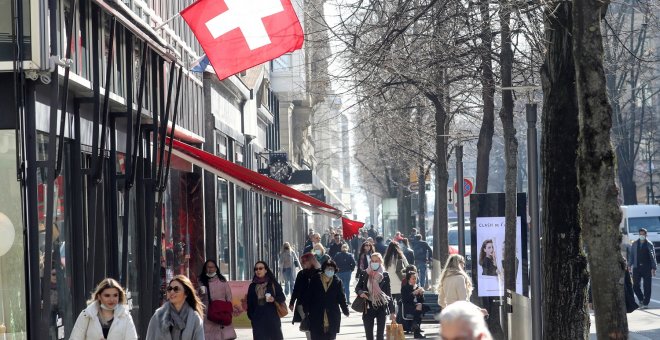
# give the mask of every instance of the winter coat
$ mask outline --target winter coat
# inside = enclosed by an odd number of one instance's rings
[[[432,257],[432,249],[426,241],[420,240],[416,240],[413,242],[412,249],[414,253],[415,264],[424,263]]]
[[[628,266],[634,269],[638,266],[637,260],[638,254],[638,247],[641,242],[639,240],[635,240],[632,244],[629,250],[628,261]],[[651,264],[651,269],[655,270],[657,269],[656,256],[654,247],[653,243],[647,240],[646,242],[642,243],[641,247],[647,247],[650,254],[651,261],[650,266]]]
[[[209,293],[213,301],[221,300],[222,301],[232,301],[232,293],[229,284],[216,278],[217,279],[209,279],[208,284],[203,286],[206,288],[204,294],[200,294],[200,298],[206,307],[205,311],[204,326],[205,340],[223,340],[236,339],[236,333],[232,324],[225,326],[208,319],[207,315],[210,304],[209,303]],[[202,284],[201,279],[199,284]]]
[[[308,312],[310,331],[316,334],[324,334],[323,330],[324,312],[328,314],[329,328],[327,333],[334,334],[339,333],[341,320],[341,311],[345,314],[349,313],[347,302],[345,296],[342,281],[333,275],[332,281],[326,292],[321,279],[321,274],[317,274],[312,277],[307,292],[307,297],[305,300],[305,311]]]
[[[170,301],[164,303],[161,307],[156,310],[149,323],[146,338],[148,340],[171,340],[172,338],[170,331],[170,327],[172,323],[170,315]],[[181,336],[181,340],[204,340],[203,318],[195,311],[191,310],[188,314],[185,327]]]
[[[405,276],[405,271],[408,264],[407,259],[406,261],[405,257],[401,259],[397,259],[391,263],[389,267],[386,268],[390,278],[390,285],[392,294],[400,294],[402,286],[402,281]]]
[[[467,279],[462,275],[454,275],[445,277],[441,283],[438,288],[438,304],[443,308],[457,301],[469,301],[471,293],[467,287]]]
[[[247,296],[247,315],[253,326],[253,330],[257,327],[265,334],[270,334],[275,339],[282,339],[281,323],[275,303],[266,303],[260,306],[259,303],[256,288],[257,283],[252,282],[249,286]],[[276,282],[267,283],[266,289],[266,293],[270,293],[277,303],[286,303],[286,298],[280,284]]]
[[[295,281],[293,291],[290,300],[289,305],[295,304],[294,315],[293,314],[292,324],[296,322],[301,322],[302,318],[297,311],[299,306],[305,307],[305,301],[307,297],[307,291],[312,277],[317,276],[322,271],[315,269],[306,269],[299,272],[297,276]]]
[[[401,249],[409,264],[411,264],[411,265],[415,263],[414,251],[408,247],[404,246]]]
[[[383,242],[379,242],[375,244],[374,247],[377,253],[378,252],[384,256],[386,252],[387,248],[387,244],[386,246]]]
[[[413,314],[416,309],[416,303],[424,303],[424,294],[417,295],[412,293],[420,286],[417,285],[413,286],[408,284],[403,286],[401,289],[401,298],[403,306],[403,310],[404,310],[406,314]]]
[[[345,245],[345,242],[341,241],[339,243],[331,242],[328,248],[328,254],[331,258],[335,259],[334,258],[337,254],[341,252],[341,248],[344,243]]]
[[[339,253],[338,253],[333,257],[338,267],[338,272],[351,272],[355,269],[356,265],[356,262],[351,253],[345,252],[341,252]]]
[[[385,270],[382,274],[383,278],[379,285],[382,292],[386,294],[389,297],[387,307],[388,308],[387,313],[388,314],[394,313],[395,309],[394,303],[392,297],[390,285],[390,278],[388,273]],[[358,281],[355,288],[355,291],[358,296],[362,293],[369,293],[367,284],[369,276],[367,271],[362,271],[359,275]],[[369,300],[369,308],[372,308]]]
[[[86,307],[79,315],[71,332],[69,340],[93,340],[104,339],[102,328],[98,315],[99,311],[99,302],[95,301]],[[115,340],[138,339],[136,329],[129,311],[125,305],[118,304],[114,312],[114,319],[111,325],[108,335],[107,340]]]
[[[322,265],[326,262],[332,258],[327,254],[323,254],[323,255],[319,257],[320,256],[314,255],[319,263],[321,265]]]

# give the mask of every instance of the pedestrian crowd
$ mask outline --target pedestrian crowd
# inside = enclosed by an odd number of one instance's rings
[[[412,241],[398,232],[390,239],[386,240],[371,227],[347,242],[341,234],[331,229],[325,236],[310,231],[302,254],[297,254],[291,243],[285,242],[278,254],[277,275],[264,260],[254,263],[254,274],[245,298],[247,315],[252,324],[253,339],[274,340],[283,339],[281,318],[292,312],[292,323],[296,323],[309,340],[334,340],[341,331],[342,314],[349,317],[350,309],[361,314],[366,340],[384,340],[386,331],[401,332],[397,339],[403,338],[403,332],[412,333],[415,339],[426,338],[421,327],[422,315],[428,311],[424,298],[427,286],[427,264],[433,255],[430,246],[413,230]],[[166,302],[156,310],[149,322],[146,335],[147,340],[226,340],[238,338],[231,320],[234,313],[231,288],[214,260],[207,260],[197,278],[198,288],[184,275],[174,276],[166,285]],[[484,321],[485,310],[469,303],[472,287],[471,281],[465,270],[465,261],[461,255],[451,255],[442,272],[437,290],[439,304],[444,308],[440,315],[442,339],[491,339]],[[100,282],[76,321],[70,339],[76,340],[99,339],[138,339],[136,328],[128,309],[126,293],[117,281],[107,278]],[[354,271],[356,282],[352,302],[350,289]],[[644,251],[637,251],[638,256],[645,258]]]

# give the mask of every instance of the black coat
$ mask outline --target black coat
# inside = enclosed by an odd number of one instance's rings
[[[342,245],[346,243],[342,241],[339,243],[331,242],[328,248],[328,255],[332,258],[334,258],[341,250]]]
[[[432,249],[426,241],[422,240],[415,240],[412,245],[412,249],[414,253],[415,263],[416,264],[420,263],[424,263],[432,258]]]
[[[301,322],[302,318],[297,311],[299,306],[303,306],[303,310],[305,307],[305,300],[307,297],[307,292],[311,278],[316,275],[322,271],[315,269],[306,269],[298,272],[294,285],[293,291],[290,300],[289,305],[295,304],[294,313],[292,321],[292,324],[296,322]]]
[[[385,270],[383,273],[383,279],[379,284],[381,291],[389,297],[387,306],[388,310],[388,314],[393,313],[395,310],[394,304],[391,293],[390,279],[388,274]],[[367,271],[361,271],[359,275],[358,281],[356,286],[355,291],[358,296],[364,292],[368,294],[368,288],[367,284],[369,275],[368,275]],[[371,308],[371,303],[369,300],[369,308]]]
[[[407,247],[402,247],[402,251],[407,260],[410,265],[414,265],[415,261],[414,252],[413,250]]]
[[[418,285],[413,286],[408,284],[404,284],[401,289],[401,297],[404,311],[408,314],[413,314],[415,310],[417,303],[424,303],[424,294],[416,295],[412,292],[420,286],[416,286]]]
[[[323,334],[323,328],[324,312],[328,314],[329,328],[328,333],[333,334],[339,333],[341,320],[341,311],[345,314],[349,313],[347,302],[344,293],[343,285],[340,279],[334,276],[330,285],[326,292],[321,279],[321,274],[317,274],[312,277],[307,292],[307,297],[305,300],[305,311],[309,313],[309,320],[310,332],[318,334]]]
[[[249,286],[247,296],[247,314],[253,325],[258,325],[263,330],[267,331],[267,334],[272,334],[272,338],[277,338],[282,339],[281,335],[281,322],[276,308],[275,303],[266,303],[262,305],[259,305],[256,290],[256,283],[252,282]],[[279,283],[276,282],[267,284],[266,292],[271,294],[277,302],[284,303],[286,302],[286,298]]]
[[[351,272],[355,269],[356,265],[356,261],[353,257],[353,255],[347,252],[341,252],[336,254],[333,258],[336,263],[338,267],[338,272]]]

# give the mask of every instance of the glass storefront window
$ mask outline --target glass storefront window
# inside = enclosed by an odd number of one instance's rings
[[[245,196],[245,190],[235,186],[235,197],[236,203],[235,207],[236,211],[236,229],[237,265],[237,279],[248,279],[247,274],[251,272],[247,267],[247,266],[251,265],[246,263],[245,238],[244,216],[243,209],[243,201]]]
[[[68,249],[67,245],[71,232],[69,214],[66,206],[67,194],[65,188],[69,187],[66,182],[68,181],[67,160],[69,155],[67,142],[64,146],[64,159],[61,173],[54,181],[53,223],[48,227],[47,222],[47,209],[48,177],[46,168],[37,168],[37,189],[39,233],[40,271],[41,280],[49,280],[51,289],[49,293],[51,308],[49,323],[49,338],[54,339],[64,339],[70,332],[74,322],[72,309],[71,282],[72,278],[71,263],[66,264],[69,257],[67,253]],[[46,233],[49,228],[52,232],[51,273],[44,273],[45,267]],[[39,134],[37,139],[38,143],[37,159],[47,159],[48,135],[44,134]]]
[[[20,186],[16,178],[16,163],[15,130],[0,130],[0,173],[4,174],[0,178],[0,186],[4,192],[0,197],[0,249],[0,338],[23,340],[27,339],[27,330],[26,319],[27,311],[25,285],[24,243],[22,222]]]
[[[229,227],[228,204],[228,184],[226,180],[217,177],[217,208],[218,216],[217,223],[218,231],[219,265],[221,273],[226,276],[229,275],[230,252],[229,241]]]

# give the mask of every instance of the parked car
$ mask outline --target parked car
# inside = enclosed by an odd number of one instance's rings
[[[465,252],[466,264],[465,269],[468,274],[471,275],[472,266],[471,245],[471,231],[469,222],[466,222],[465,227],[464,236],[465,234]],[[458,237],[458,226],[453,223],[449,223],[448,235],[449,253],[452,254],[459,254]],[[427,242],[433,249],[433,235],[425,237]]]

